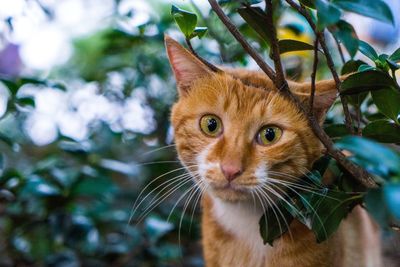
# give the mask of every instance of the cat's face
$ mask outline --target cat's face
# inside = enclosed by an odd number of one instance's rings
[[[167,50],[177,81],[180,96],[178,102],[174,105],[171,118],[175,133],[175,139],[180,160],[192,174],[196,182],[209,193],[226,201],[237,201],[250,199],[256,194],[268,194],[273,200],[276,193],[281,195],[285,184],[293,182],[299,177],[304,175],[321,153],[321,144],[314,135],[305,118],[292,103],[277,93],[270,81],[259,73],[233,70],[226,73],[212,73],[178,44],[167,37]],[[328,107],[322,107],[318,96],[316,106],[323,113]],[[300,93],[306,85],[297,85]],[[328,96],[326,89],[324,95]]]

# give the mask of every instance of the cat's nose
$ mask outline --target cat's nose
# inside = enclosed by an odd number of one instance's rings
[[[238,164],[228,163],[221,163],[220,168],[221,166],[221,170],[226,179],[230,182],[237,178],[242,172],[242,168]]]

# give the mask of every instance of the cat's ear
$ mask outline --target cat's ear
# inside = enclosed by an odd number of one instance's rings
[[[198,59],[176,41],[167,35],[165,35],[165,43],[167,54],[175,76],[179,92],[181,96],[186,94],[194,80],[209,75],[211,75],[211,71]]]
[[[320,123],[322,124],[325,118],[327,112],[337,98],[337,92],[336,85],[334,80],[325,80],[316,82],[316,89],[315,93],[313,106],[314,114]],[[307,83],[293,84],[291,87],[292,93],[294,93],[304,104],[307,108],[309,106],[309,102],[311,89],[311,83]]]

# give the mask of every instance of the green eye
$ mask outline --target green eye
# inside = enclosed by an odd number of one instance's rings
[[[219,135],[222,131],[222,123],[220,119],[217,116],[213,115],[204,115],[200,120],[200,127],[203,132],[207,135],[213,137],[215,137]]]
[[[282,134],[282,130],[279,128],[275,126],[264,126],[259,132],[256,138],[257,143],[261,145],[269,145],[274,143],[279,140]]]

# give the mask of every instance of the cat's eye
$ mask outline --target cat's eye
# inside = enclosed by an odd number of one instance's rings
[[[269,145],[274,143],[279,140],[282,135],[282,131],[279,127],[273,126],[266,126],[262,128],[257,135],[256,138],[257,143],[261,145]]]
[[[213,115],[204,115],[200,120],[200,127],[203,132],[207,135],[213,137],[219,136],[222,131],[222,123],[220,119],[217,116]]]

